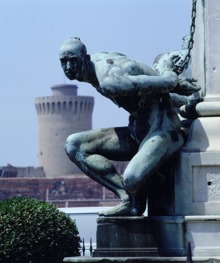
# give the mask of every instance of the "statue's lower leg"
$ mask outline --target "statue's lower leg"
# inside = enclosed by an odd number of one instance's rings
[[[126,191],[123,179],[123,177],[117,174],[113,175],[115,176],[106,175],[105,178],[106,179],[114,185],[114,186],[115,187],[110,189],[109,185],[103,185],[112,191],[117,195],[118,195],[121,201],[118,205],[106,211],[103,211],[98,214],[101,216],[141,216],[144,212],[146,208],[147,193],[148,193],[147,189],[143,189],[140,192],[133,194]]]
[[[122,176],[118,174],[116,170],[111,161],[104,157],[100,155],[95,154],[91,155],[80,154],[80,160],[73,160],[81,170],[91,178],[110,190],[116,194],[120,198],[121,202],[116,206],[108,210],[99,213],[100,216],[135,216],[142,215],[145,210],[146,202],[146,198],[143,205],[140,204],[140,197],[130,194],[125,190],[123,178]]]

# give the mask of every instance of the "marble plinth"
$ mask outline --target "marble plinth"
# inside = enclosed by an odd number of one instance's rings
[[[100,217],[97,221],[97,247],[93,253],[93,257],[103,257],[128,256],[132,257],[149,256],[182,256],[186,255],[184,240],[184,217],[117,217]]]
[[[191,244],[192,254],[194,256],[220,256],[220,216],[160,216],[158,217],[100,217],[97,221],[97,247],[92,255],[95,257],[124,257],[131,256],[129,257],[168,256],[172,257],[179,256],[186,256],[189,242]]]
[[[97,221],[97,248],[95,249],[91,258],[77,257],[64,258],[64,262],[125,262],[192,262],[188,259],[189,251],[189,245],[190,243],[193,262],[220,262],[220,216],[170,216],[163,217],[100,217]]]

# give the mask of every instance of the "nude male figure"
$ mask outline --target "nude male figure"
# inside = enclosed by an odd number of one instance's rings
[[[73,134],[68,137],[65,148],[69,158],[87,175],[116,194],[121,200],[120,204],[107,211],[99,213],[103,216],[137,216],[142,215],[146,208],[147,192],[150,177],[155,175],[159,167],[181,149],[184,143],[180,127],[180,121],[173,108],[169,93],[174,92],[178,94],[189,95],[198,90],[194,82],[189,80],[181,87],[178,77],[172,70],[168,69],[159,75],[153,69],[142,63],[133,60],[122,54],[114,52],[101,52],[91,56],[87,54],[86,46],[78,38],[70,38],[63,43],[60,49],[60,61],[65,74],[70,80],[76,80],[89,83],[100,93],[107,98],[120,107],[124,108],[130,114],[128,126],[124,127],[92,130]],[[122,176],[118,173],[110,160],[121,161],[130,161]]]

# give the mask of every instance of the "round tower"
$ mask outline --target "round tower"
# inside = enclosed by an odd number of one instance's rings
[[[64,147],[67,138],[70,134],[81,131],[92,129],[92,115],[94,104],[94,98],[89,96],[77,96],[77,91],[78,87],[75,85],[70,85],[64,84],[62,85],[56,85],[51,87],[52,91],[52,96],[46,97],[40,97],[35,99],[35,105],[38,116],[38,151],[39,165],[44,168],[46,176],[58,176],[74,174],[82,173],[68,158],[65,152]]]

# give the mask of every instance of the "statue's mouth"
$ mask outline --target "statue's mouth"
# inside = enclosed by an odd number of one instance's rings
[[[65,75],[69,78],[73,79],[74,77],[74,73],[71,71],[65,71]]]

